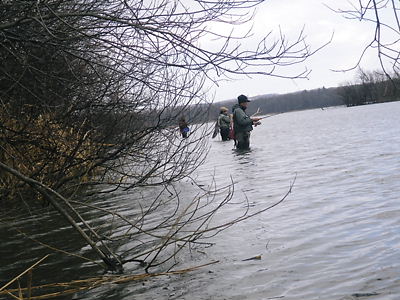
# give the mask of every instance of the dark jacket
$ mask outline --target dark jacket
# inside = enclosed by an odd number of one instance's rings
[[[188,123],[184,120],[186,119],[180,119],[179,122],[179,127],[181,131],[186,128],[188,127]]]
[[[236,104],[232,109],[233,113],[234,129],[235,133],[244,132],[248,132],[253,130],[253,122],[251,119],[240,106],[241,105]]]

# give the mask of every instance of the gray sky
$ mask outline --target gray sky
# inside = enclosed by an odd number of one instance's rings
[[[286,68],[282,71],[293,75],[305,68],[313,70],[307,79],[298,79],[294,80],[261,76],[252,76],[252,78],[240,78],[232,82],[225,82],[214,88],[215,96],[215,101],[219,101],[236,98],[240,93],[250,96],[273,93],[288,93],[301,90],[336,86],[349,81],[354,81],[355,71],[343,72],[335,72],[331,70],[341,70],[353,67],[357,62],[364,48],[371,40],[374,34],[373,24],[369,24],[355,20],[349,20],[327,8],[324,4],[336,9],[349,9],[349,0],[299,0],[293,1],[269,0],[258,7],[253,23],[254,34],[261,36],[270,31],[278,33],[279,27],[290,41],[290,37],[296,37],[304,25],[308,44],[314,49],[328,41],[333,33],[333,41],[302,64]],[[376,53],[372,50],[366,53],[360,65],[367,70],[375,70],[379,68]]]

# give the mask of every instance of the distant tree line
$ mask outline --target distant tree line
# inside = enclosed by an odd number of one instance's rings
[[[352,106],[393,101],[397,101],[400,100],[400,75],[394,75],[388,76],[381,71],[365,71],[358,67],[356,82],[344,84],[337,90],[342,97],[344,102],[348,106]]]
[[[307,90],[285,94],[269,94],[250,97],[251,101],[251,104],[248,109],[249,114],[255,113],[257,109],[260,109],[262,114],[280,113],[285,112],[318,108],[342,105],[344,104],[342,96],[338,92],[338,88],[322,88]],[[220,106],[224,106],[231,108],[237,103],[237,99],[230,100],[213,103],[211,106],[209,116],[209,120],[214,120],[218,114]]]
[[[356,77],[355,83],[349,82],[338,87],[324,88],[326,87],[311,90],[307,90],[285,94],[269,94],[251,97],[252,103],[249,107],[248,112],[250,114],[254,113],[258,108],[265,114],[286,112],[290,111],[311,109],[343,105],[352,106],[386,102],[400,100],[400,76],[393,75],[389,76],[382,72],[378,71],[365,71],[359,68]],[[230,108],[237,103],[235,99],[212,103],[208,117],[209,120],[214,120],[219,112],[219,107],[224,106]],[[207,116],[204,114],[205,106],[197,110],[204,113],[198,115]]]
[[[321,88],[280,95],[275,95],[267,97],[259,96],[254,98],[252,105],[252,109],[260,108],[262,112],[266,114],[271,113],[278,113],[299,110],[303,110],[310,109],[333,106],[343,105],[342,97],[336,93],[336,88],[326,88]]]

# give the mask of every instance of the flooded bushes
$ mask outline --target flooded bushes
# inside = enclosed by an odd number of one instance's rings
[[[88,181],[91,174],[95,174],[100,167],[93,166],[89,158],[94,156],[98,150],[96,143],[90,139],[90,134],[83,134],[77,129],[62,123],[52,114],[32,116],[27,114],[17,116],[11,116],[4,107],[0,107],[0,113],[3,119],[0,144],[1,150],[1,162],[17,170],[23,174],[53,188],[59,188],[61,183],[76,179],[82,182]],[[31,188],[6,172],[2,171],[0,177],[0,188],[3,198],[14,201],[20,196],[24,199],[31,198],[31,200],[41,196],[37,194],[33,197],[28,197]]]

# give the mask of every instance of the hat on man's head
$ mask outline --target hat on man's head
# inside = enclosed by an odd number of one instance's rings
[[[238,96],[238,101],[239,105],[241,103],[250,102],[250,101],[247,96],[243,95],[239,95],[241,96]]]

